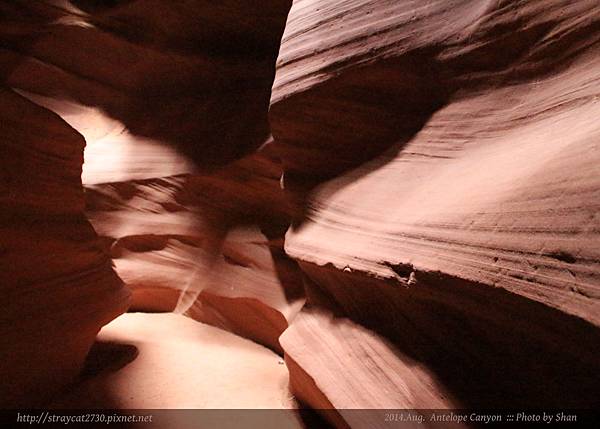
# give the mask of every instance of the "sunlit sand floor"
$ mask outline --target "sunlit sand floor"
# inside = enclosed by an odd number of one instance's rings
[[[225,331],[200,323],[181,315],[170,313],[155,314],[139,313],[128,313],[119,317],[102,329],[91,352],[81,381],[70,387],[52,406],[58,408],[82,409],[89,408],[122,409],[286,409],[290,411],[278,413],[278,417],[285,416],[284,421],[278,421],[274,427],[302,427],[295,410],[296,404],[288,390],[288,371],[281,357],[264,347]],[[242,421],[239,427],[245,427]]]

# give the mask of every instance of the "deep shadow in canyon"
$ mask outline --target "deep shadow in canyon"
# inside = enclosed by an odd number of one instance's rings
[[[136,0],[0,1],[0,264],[0,287],[7,298],[0,306],[1,406],[75,408],[280,408],[289,427],[362,428],[368,416],[352,415],[351,409],[597,409],[600,405],[599,218],[600,12],[593,1],[433,1],[429,3],[363,0],[184,1]]]

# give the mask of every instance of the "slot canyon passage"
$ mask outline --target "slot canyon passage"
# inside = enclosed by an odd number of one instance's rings
[[[394,425],[357,409],[600,409],[600,2],[593,0],[187,0],[0,0],[0,285],[4,299],[0,304],[0,407],[7,409],[281,409],[266,421],[207,421],[203,427],[376,428]],[[184,427],[182,422],[172,421],[163,427]]]

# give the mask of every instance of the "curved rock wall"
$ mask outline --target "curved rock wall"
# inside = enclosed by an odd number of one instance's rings
[[[212,174],[189,174],[86,186],[86,212],[102,239],[115,264],[118,273],[132,290],[132,311],[171,311],[182,312],[197,320],[219,326],[252,339],[279,351],[278,337],[288,325],[288,321],[304,303],[304,291],[297,265],[283,253],[283,237],[290,220],[290,211],[279,186],[280,169],[268,143],[257,153]]]
[[[0,282],[4,299],[1,306],[2,318],[0,324],[0,377],[2,381],[1,406],[35,405],[69,381],[78,373],[100,327],[127,309],[129,294],[111,267],[109,258],[103,253],[96,234],[84,214],[84,197],[81,179],[84,139],[57,115],[33,103],[10,89],[0,88],[1,151],[0,234],[1,263]]]
[[[44,1],[2,1],[5,20],[2,28],[3,46],[0,55],[3,68],[11,68],[6,77],[9,86],[60,99],[68,98],[84,105],[97,106],[121,122],[135,135],[154,139],[177,148],[201,166],[208,167],[236,159],[258,147],[268,136],[267,110],[274,71],[273,67],[290,2],[286,0],[260,1],[261,8],[253,1],[230,0],[215,2],[196,0],[167,4],[159,0],[146,0],[105,2],[48,0]]]
[[[44,398],[74,377],[98,329],[127,308],[130,289],[132,311],[177,312],[247,337],[285,355],[292,391],[300,401],[316,409],[337,409],[322,415],[337,427],[363,427],[366,416],[347,412],[348,408],[597,407],[600,341],[599,165],[600,159],[600,9],[595,0],[431,0],[295,0],[284,0],[256,1],[42,0],[0,2],[0,117],[2,124],[0,247],[2,287],[8,297],[2,306],[2,377],[12,393],[0,395],[12,406]]]
[[[282,41],[270,110],[272,132],[284,166],[284,186],[296,205],[295,225],[286,234],[285,250],[304,270],[310,302],[365,325],[395,342],[401,353],[415,358],[442,380],[442,385],[467,406],[597,405],[594,393],[598,372],[600,289],[599,219],[600,105],[600,10],[594,1],[452,1],[412,2],[352,0],[296,0],[291,10]],[[314,344],[320,324],[304,329],[311,314],[298,318],[302,326],[285,333],[284,349],[304,375],[294,388],[301,399],[318,408],[323,402],[315,399],[324,395],[334,408],[344,407],[344,395],[334,387],[335,352],[320,368],[305,357],[321,346]],[[321,329],[341,355],[353,345],[353,335]],[[366,364],[352,376],[368,378],[373,368]],[[355,406],[370,404],[357,393]],[[346,328],[360,337],[360,326]],[[291,339],[305,343],[303,351]],[[525,390],[522,382],[535,379]]]
[[[236,183],[244,183],[254,172],[238,164],[233,173],[210,172],[257,149],[269,136],[267,113],[277,51],[290,4],[289,0],[212,2],[202,0],[168,3],[152,0],[102,2],[89,0],[57,1],[0,1],[0,113],[2,121],[2,169],[1,286],[8,298],[2,308],[2,405],[34,405],[62,387],[76,375],[99,328],[128,308],[128,293],[110,264],[133,290],[132,309],[173,310],[177,304],[181,288],[194,297],[177,309],[236,331],[236,327],[277,349],[277,338],[287,324],[290,302],[301,304],[302,292],[286,294],[280,290],[276,272],[291,264],[282,253],[284,226],[261,229],[255,218],[247,220],[249,233],[240,240],[227,240],[227,231],[242,222],[229,222],[252,211],[253,205],[268,211],[269,194],[257,191],[274,173],[273,183],[279,191],[278,167],[267,159],[256,161],[257,178],[248,185],[251,192],[236,199]],[[228,291],[225,297],[214,291],[201,312],[194,303],[202,288],[195,285],[203,266],[223,262],[222,246],[233,262],[244,251],[252,255],[232,278],[256,280],[254,290],[234,292],[225,274],[215,274],[214,282]],[[256,313],[251,324],[220,317],[238,297]],[[221,207],[202,209],[202,192],[210,192],[210,201],[224,191]],[[83,175],[85,194],[81,179],[85,139],[88,144]],[[262,328],[263,317],[273,319],[274,328]],[[275,308],[262,304],[261,295],[268,295]],[[85,218],[89,217],[100,238]]]

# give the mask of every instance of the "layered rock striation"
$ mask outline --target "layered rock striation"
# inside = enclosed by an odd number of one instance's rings
[[[125,315],[102,333],[91,360],[104,340],[134,342],[142,350],[114,372],[85,379],[57,404],[74,404],[80,392],[98,391],[97,405],[117,389],[118,406],[207,406],[218,403],[187,398],[188,384],[169,383],[160,395],[143,396],[163,386],[153,378],[119,391],[123,379],[138,378],[157,355],[162,369],[176,362],[162,347],[202,355],[202,340],[236,346],[242,360],[261,355],[260,371],[269,366],[268,406],[295,407],[293,399],[269,396],[288,392],[277,355],[196,322],[204,322],[258,342],[285,356],[291,392],[302,404],[319,410],[333,427],[359,427],[379,421],[375,414],[352,413],[351,409],[528,408],[597,408],[600,338],[600,216],[600,124],[600,9],[594,0],[437,0],[429,1],[357,0],[183,1],[133,0],[127,1],[0,1],[0,96],[1,142],[0,285],[8,298],[2,305],[0,377],[7,380],[2,406],[36,405],[78,375],[98,329],[126,310],[181,313],[185,315]],[[261,397],[248,393],[239,404],[256,405]]]
[[[167,5],[157,0],[117,1],[47,1],[6,1],[2,3],[3,14],[1,62],[9,86],[60,99],[69,99],[84,105],[96,106],[120,121],[135,135],[153,139],[177,148],[200,165],[209,167],[236,159],[258,147],[268,136],[267,110],[274,71],[273,67],[290,2],[285,0],[262,1],[259,9],[256,2],[227,0],[218,3],[196,0]]]
[[[1,258],[0,283],[5,298],[1,306],[0,341],[0,376],[3,380],[0,404],[6,407],[35,406],[77,375],[100,327],[127,309],[129,293],[112,269],[110,260],[99,245],[96,234],[84,214],[84,196],[81,180],[84,140],[79,134],[57,115],[35,104],[8,88],[0,88],[0,117],[2,124],[1,152],[2,172],[0,199],[0,254]]]
[[[304,302],[304,289],[297,265],[283,253],[283,236],[289,224],[290,210],[279,186],[280,169],[268,143],[261,151],[212,174],[188,174],[115,183],[105,183],[86,186],[87,214],[98,232],[121,277],[132,290],[132,309],[140,311],[173,311],[183,313],[193,318],[237,333],[279,351],[278,338]]]
[[[48,397],[77,374],[99,328],[129,307],[129,295],[116,273],[133,289],[133,307],[148,310],[173,310],[182,289],[186,289],[204,265],[215,263],[231,223],[215,224],[214,210],[206,222],[200,208],[188,209],[186,203],[205,188],[220,193],[223,174],[213,171],[256,150],[269,136],[267,113],[276,57],[290,1],[270,1],[263,10],[253,1],[191,1],[172,4],[149,0],[107,2],[101,1],[0,1],[0,116],[2,120],[2,219],[1,233],[2,289],[9,297],[2,308],[2,364],[0,376],[3,380],[2,406],[34,405]],[[281,249],[285,226],[263,231],[249,220],[248,253],[258,253],[257,278],[276,278],[273,258],[285,259]],[[278,334],[287,326],[284,316],[269,307],[265,310],[277,328],[259,330],[264,342],[276,348]],[[287,311],[288,296],[268,290],[268,294]],[[236,210],[237,200],[228,200],[220,213],[234,207],[230,219],[249,209]],[[87,142],[86,161],[81,182],[84,148]],[[227,199],[237,192],[232,184]],[[227,284],[228,293],[237,297]]]
[[[394,342],[401,352],[424,364],[464,406],[596,406],[598,374],[600,257],[598,253],[600,130],[597,119],[600,109],[600,11],[594,2],[436,1],[428,2],[296,0],[291,10],[280,50],[270,112],[272,130],[284,167],[284,187],[296,205],[295,225],[286,234],[285,249],[305,273],[310,302],[367,326]],[[335,407],[344,403],[329,374],[342,359],[341,355],[320,366],[296,360],[305,377],[297,391],[310,404],[319,392]],[[318,347],[316,335],[293,329],[294,341],[304,341],[304,352],[290,339],[283,344],[291,359]],[[353,348],[352,335],[333,332],[332,347]],[[363,372],[367,378],[373,369],[365,364]],[[365,397],[354,406],[370,405]],[[414,382],[414,390],[427,391]]]

